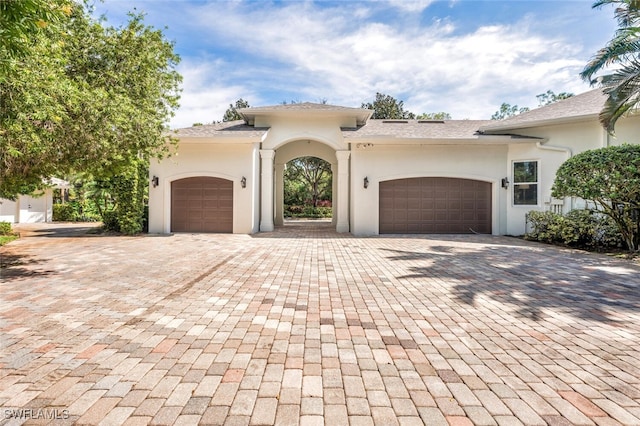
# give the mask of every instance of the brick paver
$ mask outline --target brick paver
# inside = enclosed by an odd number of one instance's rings
[[[163,236],[116,237],[87,234],[76,225],[48,224],[23,229],[28,236],[0,249],[2,264],[0,285],[0,424],[213,424],[490,425],[640,425],[640,266],[629,261],[525,242],[515,238],[486,236],[389,236],[362,238],[332,232],[328,226],[289,226],[255,236],[186,234]]]

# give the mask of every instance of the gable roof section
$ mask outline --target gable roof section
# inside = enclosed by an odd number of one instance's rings
[[[393,120],[369,119],[364,125],[353,128],[342,128],[341,132],[346,142],[358,143],[362,141],[389,144],[436,143],[502,143],[525,142],[528,138],[513,134],[483,134],[477,131],[480,126],[491,123],[491,120],[448,120],[442,121],[420,120]],[[174,130],[172,135],[181,139],[208,143],[216,141],[220,143],[231,142],[235,143],[239,142],[244,143],[258,142],[262,140],[269,128],[258,128],[247,124],[242,120],[210,124]]]
[[[246,124],[252,125],[255,121],[255,117],[260,116],[276,116],[280,115],[295,116],[306,116],[310,115],[319,116],[328,116],[351,117],[355,118],[358,125],[363,125],[370,117],[374,111],[366,109],[346,107],[333,105],[305,102],[303,103],[297,103],[271,106],[243,108],[237,110],[239,114],[243,117]]]
[[[357,128],[342,128],[342,134],[346,141],[374,140],[380,143],[385,140],[392,144],[403,143],[436,143],[442,141],[449,143],[471,143],[475,142],[494,143],[524,142],[531,137],[519,135],[517,130],[534,127],[597,119],[606,99],[606,95],[599,89],[595,89],[503,120],[393,120],[371,119],[372,110],[313,103],[301,103],[239,109],[238,111],[245,119],[192,127],[174,130],[174,135],[180,138],[191,139],[232,139],[248,141],[260,141],[268,130],[268,127],[255,127],[253,123],[256,116],[264,115],[303,116],[340,116],[357,117]]]
[[[394,120],[370,119],[365,125],[354,128],[342,128],[342,134],[347,142],[356,143],[360,142],[390,145],[413,144],[502,144],[522,142],[531,142],[531,139],[540,140],[540,138],[534,138],[511,134],[485,135],[478,132],[478,128],[491,122],[491,120]]]
[[[532,127],[573,122],[597,118],[605,103],[606,96],[601,89],[595,89],[539,108],[502,120],[493,120],[486,124],[480,127],[479,131],[488,133],[501,132]]]
[[[400,139],[477,139],[476,132],[481,125],[489,123],[487,120],[446,120],[442,121],[420,120],[397,120],[369,119],[365,125],[352,129],[343,127],[342,132],[345,139],[358,138],[377,138]]]
[[[180,138],[222,138],[226,137],[239,138],[256,138],[259,140],[266,132],[268,128],[258,128],[245,124],[243,120],[238,120],[226,122],[209,124],[177,129],[173,132],[173,136]]]

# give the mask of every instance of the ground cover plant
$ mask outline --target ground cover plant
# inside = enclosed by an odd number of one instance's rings
[[[8,222],[0,222],[0,247],[20,237],[14,232],[10,223]]]

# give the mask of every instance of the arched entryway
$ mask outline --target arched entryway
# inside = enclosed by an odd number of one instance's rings
[[[332,222],[337,232],[349,232],[349,162],[350,150],[338,150],[320,141],[308,139],[302,140],[298,139],[280,145],[274,150],[261,150],[261,180],[262,186],[261,199],[262,197],[260,231],[272,231],[274,226],[284,225],[284,175],[285,165],[291,160],[302,157],[313,157],[321,159],[331,164],[332,180],[332,203],[333,213]]]
[[[283,207],[285,219],[308,218],[306,219],[332,218],[332,172],[330,163],[320,158],[307,156],[303,156],[291,160],[285,164],[285,168],[283,176]]]

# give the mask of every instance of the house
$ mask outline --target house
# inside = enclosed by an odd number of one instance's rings
[[[29,194],[20,195],[14,200],[0,198],[0,222],[21,223],[52,222],[53,218],[53,189],[65,189],[70,187],[69,183],[57,178],[52,178],[47,183],[48,187],[46,189]]]
[[[337,231],[363,235],[394,233],[482,233],[498,235],[519,235],[525,232],[525,214],[532,210],[566,211],[579,206],[579,200],[551,198],[551,189],[556,171],[566,159],[582,151],[622,143],[640,143],[640,116],[619,120],[615,139],[601,127],[597,118],[606,97],[598,90],[593,90],[501,121],[482,120],[373,120],[370,110],[321,104],[305,103],[240,109],[243,120],[179,129],[175,134],[180,140],[178,155],[159,161],[152,161],[150,168],[149,231],[156,233],[187,232],[228,232],[249,234],[272,230],[283,223],[283,175],[286,162],[302,156],[314,156],[330,162],[333,175],[333,223]]]

